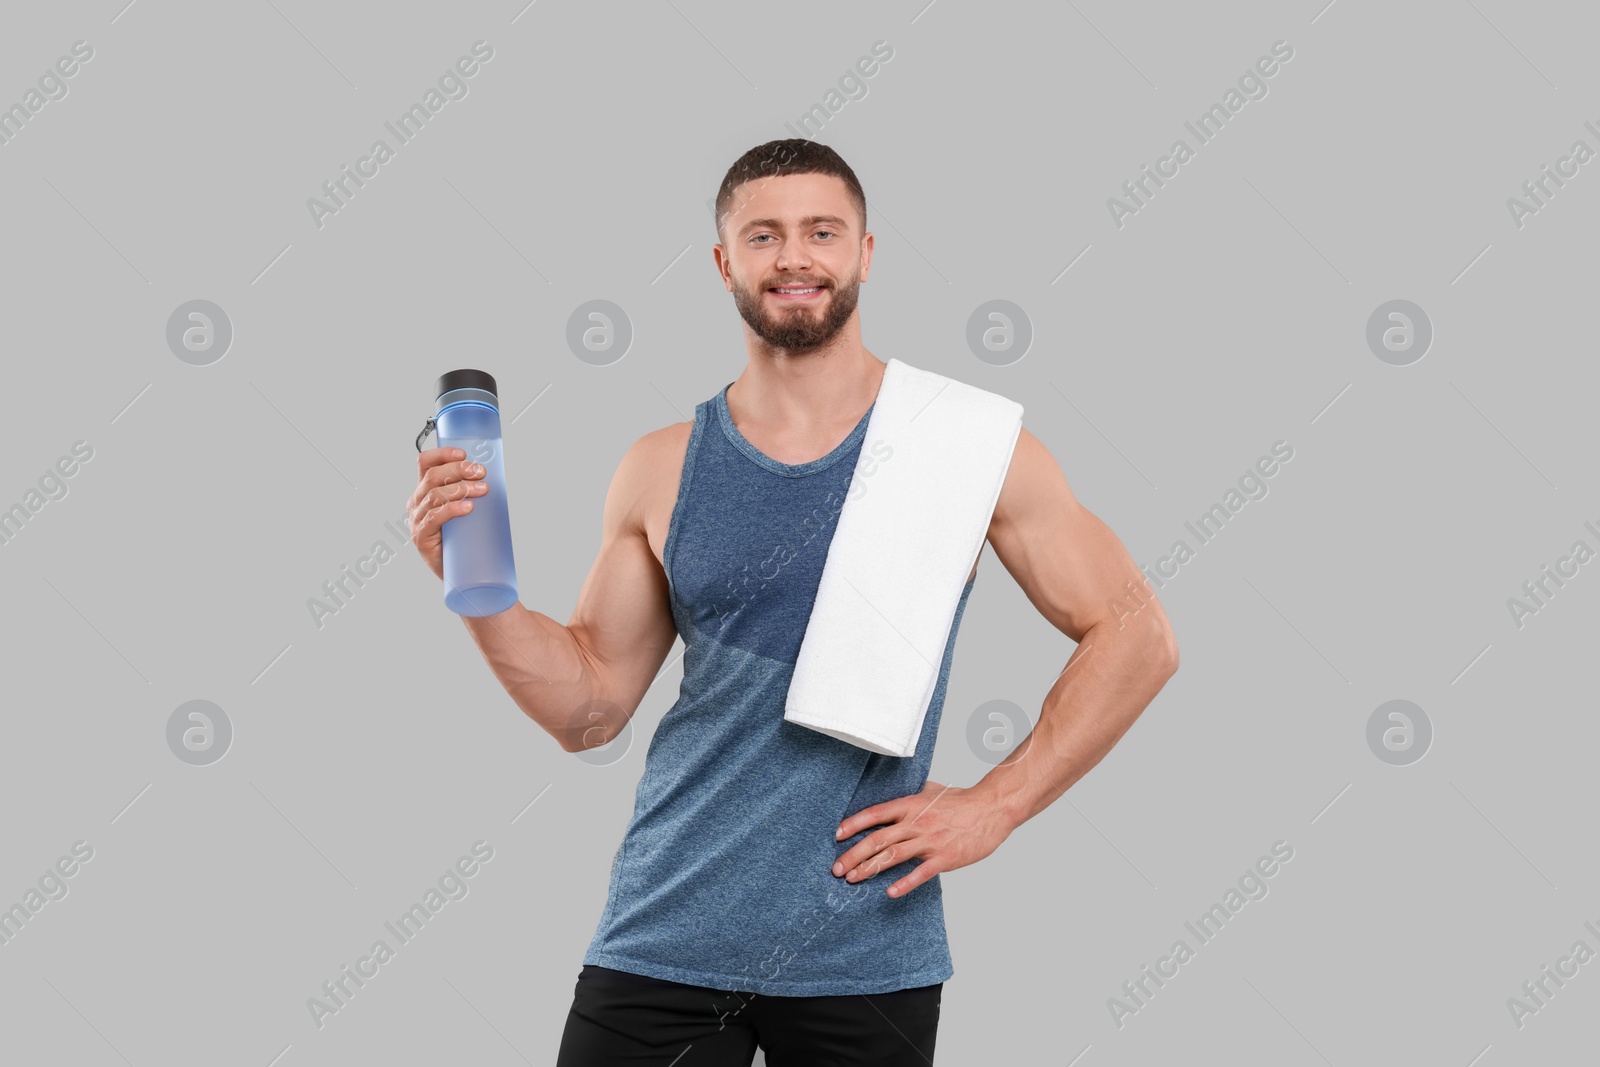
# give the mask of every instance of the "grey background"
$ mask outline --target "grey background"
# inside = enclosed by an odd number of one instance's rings
[[[1593,961],[1519,1029],[1505,1001],[1600,922],[1600,867],[1593,844],[1597,726],[1586,678],[1600,582],[1591,563],[1519,630],[1505,602],[1600,520],[1592,441],[1597,162],[1518,229],[1505,202],[1600,120],[1592,6],[1499,0],[1140,6],[931,4],[489,3],[419,6],[115,1],[7,6],[0,41],[0,101],[11,103],[80,38],[96,54],[0,153],[8,446],[0,456],[0,503],[15,504],[78,439],[95,455],[0,553],[5,669],[0,900],[9,905],[79,839],[95,856],[0,954],[5,1059],[70,1064],[551,1063],[654,725],[675,696],[681,644],[639,711],[627,757],[598,767],[564,754],[506,698],[409,545],[319,630],[305,603],[401,521],[435,375],[480,365],[501,382],[522,601],[564,622],[593,558],[608,478],[633,439],[685,417],[744,367],[741,324],[712,269],[709,199],[731,161],[810,108],[880,39],[895,53],[821,131],[865,183],[878,252],[861,304],[868,348],[1018,399],[1080,498],[1150,565],[1278,439],[1295,457],[1160,593],[1182,647],[1182,669],[1104,763],[985,860],[943,879],[956,975],[944,990],[939,1062],[1059,1063],[1544,1064],[1592,1046],[1600,983]],[[933,778],[971,786],[988,767],[966,743],[969,715],[993,699],[1037,709],[1071,650],[986,551],[956,653]],[[480,838],[496,850],[469,887],[319,1031],[305,1004]],[[1105,202],[1281,38],[1295,57],[1141,212],[1114,227]],[[321,230],[304,205],[480,38],[494,59]],[[1255,900],[1120,1029],[1106,1005],[1279,839],[1296,851]],[[1365,742],[1369,714],[1389,699],[1411,699],[1431,717],[1433,750],[1409,767],[1381,762]],[[1425,359],[1392,367],[1366,347],[1367,316],[1394,298],[1424,307],[1435,332]],[[1024,359],[993,367],[966,347],[967,317],[992,298],[1025,308],[1035,337]],[[224,359],[193,367],[166,347],[168,315],[195,298],[225,308],[235,335]],[[235,732],[225,759],[193,767],[167,748],[168,716],[197,698],[223,707]],[[568,315],[594,298],[623,307],[635,333],[625,358],[596,367],[567,348]]]

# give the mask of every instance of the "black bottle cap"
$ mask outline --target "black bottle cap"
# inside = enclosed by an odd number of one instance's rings
[[[469,388],[482,390],[498,396],[496,382],[492,375],[482,371],[473,369],[458,369],[446,373],[438,379],[436,394],[436,399],[444,394],[453,390]]]

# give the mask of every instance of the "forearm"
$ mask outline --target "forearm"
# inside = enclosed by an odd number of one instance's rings
[[[614,712],[603,716],[603,723],[585,716],[592,707],[615,708],[603,692],[598,675],[572,631],[567,626],[518,602],[510,609],[494,616],[461,618],[491,670],[519,708],[554,737],[568,752],[584,746],[584,732],[600,724],[608,730],[603,739],[608,741],[622,725]]]
[[[1046,697],[1036,726],[1011,755],[973,787],[988,795],[1013,829],[1046,808],[1102,760],[1176,671],[1176,654],[1169,630],[1159,624],[1118,627],[1114,620],[1090,628]]]

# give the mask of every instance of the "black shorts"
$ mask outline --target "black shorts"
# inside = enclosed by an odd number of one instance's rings
[[[872,995],[779,996],[727,991],[669,981],[586,964],[579,975],[555,1067],[749,1067],[759,1046],[769,1067],[827,1067],[871,1064],[880,1067],[922,1067],[933,1062],[943,983]]]

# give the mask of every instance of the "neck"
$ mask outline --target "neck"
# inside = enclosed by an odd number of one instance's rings
[[[847,350],[818,349],[801,356],[752,354],[745,369],[728,390],[726,396],[731,414],[737,408],[739,421],[759,426],[801,431],[857,421],[877,398],[886,364],[862,346]]]

